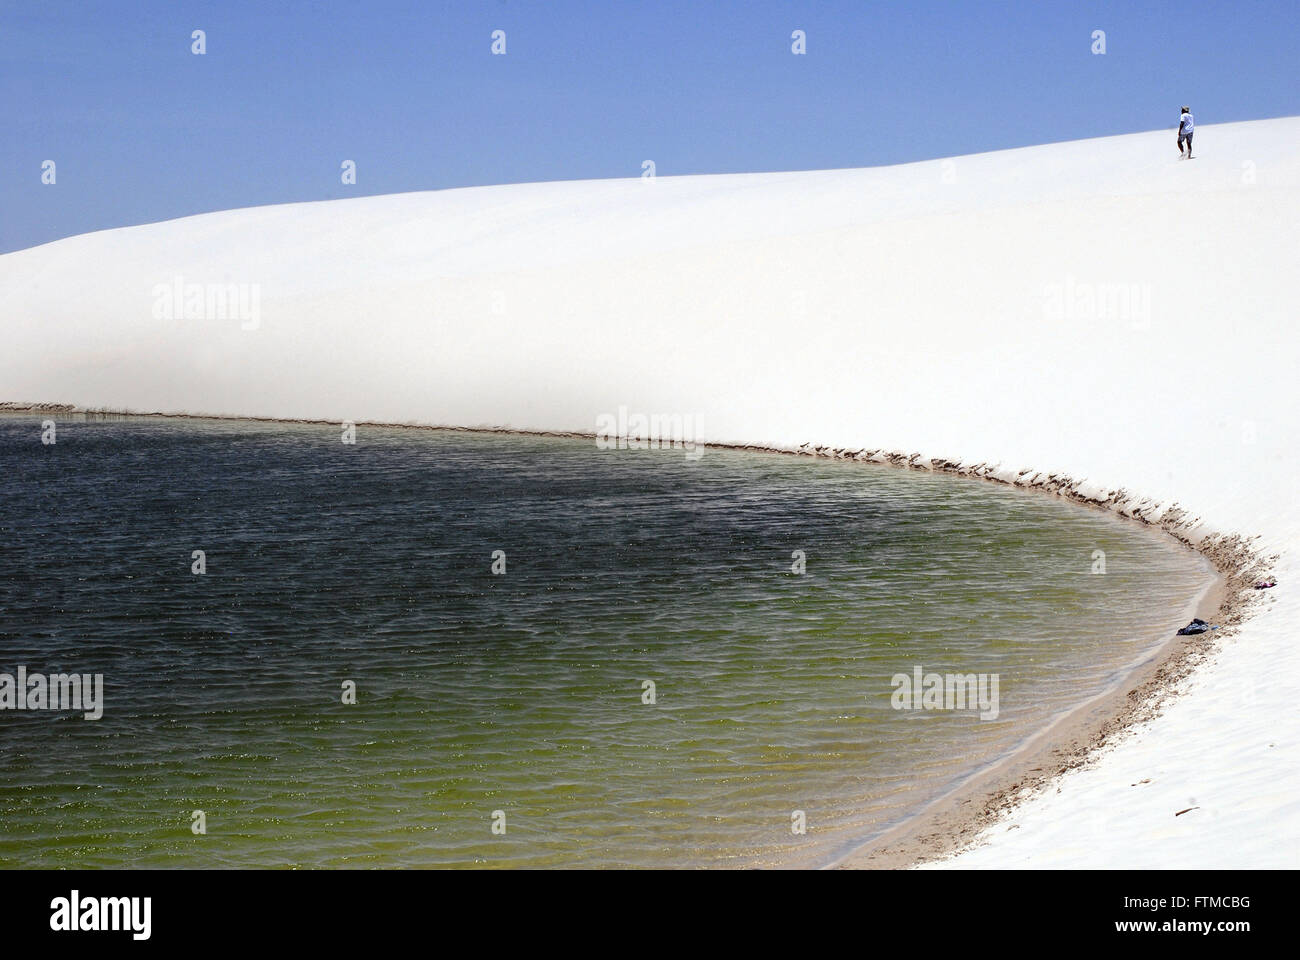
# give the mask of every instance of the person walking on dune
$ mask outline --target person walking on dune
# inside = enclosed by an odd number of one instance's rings
[[[1180,122],[1178,130],[1178,145],[1181,159],[1192,159],[1192,141],[1194,126],[1194,118],[1188,106],[1182,106],[1181,111]],[[1185,140],[1186,146],[1185,156],[1183,145]]]

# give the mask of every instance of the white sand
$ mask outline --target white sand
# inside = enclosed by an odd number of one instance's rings
[[[1300,723],[1297,719],[1297,469],[1296,304],[1300,298],[1300,117],[1198,128],[1196,160],[1179,162],[1171,130],[877,169],[502,186],[240,210],[82,236],[0,257],[1,398],[144,410],[594,431],[598,414],[629,410],[694,415],[705,440],[891,448],[940,457],[1060,471],[1194,509],[1212,530],[1262,535],[1261,548],[1283,553],[1270,602],[1159,719],[1001,824],[960,865],[1111,866],[1300,866]],[[156,287],[181,275],[187,283],[258,284],[261,326],[245,331],[237,320],[156,320],[151,314]],[[1067,292],[1132,296],[1099,307]]]

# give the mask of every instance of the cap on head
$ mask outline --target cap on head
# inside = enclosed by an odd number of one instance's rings
[[[1181,107],[1181,112],[1186,113],[1190,112],[1190,108],[1185,105]]]

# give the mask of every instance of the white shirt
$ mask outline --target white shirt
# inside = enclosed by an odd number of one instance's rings
[[[1194,128],[1194,122],[1193,115],[1189,112],[1181,114],[1180,121],[1181,131],[1188,134],[1192,133]]]

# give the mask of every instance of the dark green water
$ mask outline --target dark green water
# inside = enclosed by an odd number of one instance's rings
[[[1182,615],[1182,606],[1208,581],[1205,563],[1183,549],[1099,512],[990,484],[858,464],[714,450],[692,463],[678,451],[600,451],[592,441],[360,427],[356,446],[342,445],[338,427],[192,420],[60,418],[56,444],[42,445],[39,415],[0,415],[0,669],[104,674],[103,719],[44,711],[0,710],[0,866],[595,866],[812,864],[891,823],[1109,681]],[[925,671],[999,674],[998,719],[970,712],[891,709],[892,674]],[[191,573],[192,550],[206,551],[207,574]],[[805,811],[807,834],[791,833],[792,811]],[[794,550],[806,551],[807,573],[790,572]],[[506,573],[492,574],[493,550],[506,551]],[[1096,549],[1106,551],[1106,575],[1091,574]],[[344,682],[356,683],[357,704],[341,703]],[[195,810],[206,814],[206,835],[190,830]],[[505,834],[492,833],[493,811],[504,811]],[[655,681],[656,703],[643,703],[645,680]]]

